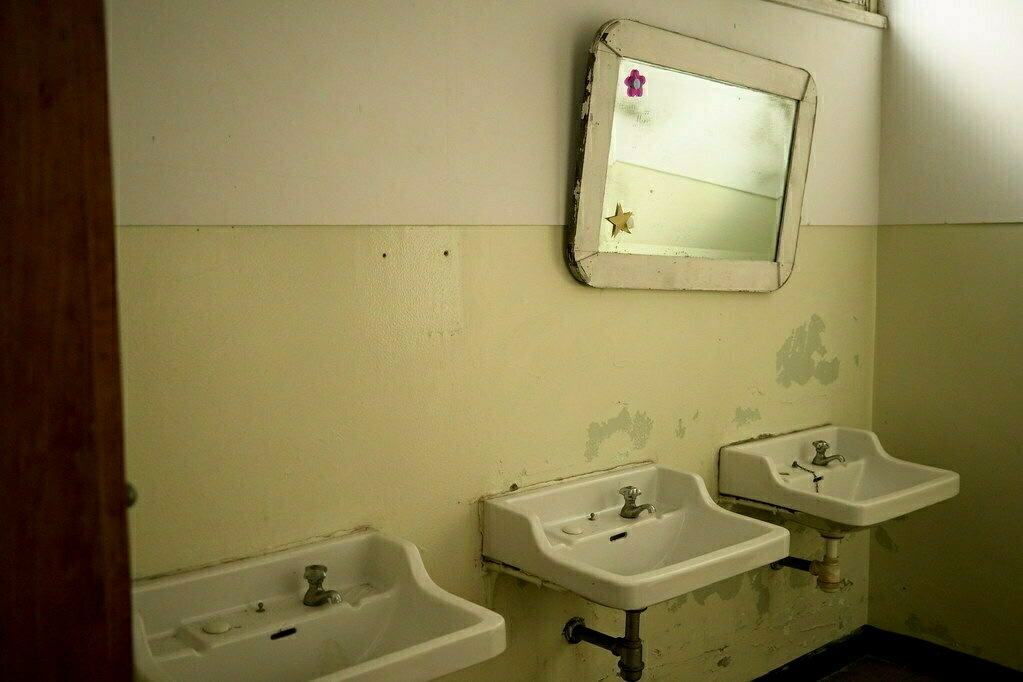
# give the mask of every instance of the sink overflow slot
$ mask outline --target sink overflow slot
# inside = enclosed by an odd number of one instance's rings
[[[622,532],[615,535],[613,535],[609,538],[612,542],[623,538],[627,536],[629,532]]]
[[[291,628],[284,629],[270,635],[270,640],[275,640],[289,636],[295,634],[297,631],[297,629],[293,627]]]

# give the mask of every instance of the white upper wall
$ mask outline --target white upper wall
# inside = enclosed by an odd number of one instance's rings
[[[626,17],[808,69],[820,91],[817,124],[803,219],[809,224],[876,224],[878,199],[881,30],[756,0],[515,0],[309,0],[301,3],[278,0],[108,0],[112,127],[118,224],[211,225],[231,224],[554,225],[567,223],[588,48],[597,28],[609,18]]]
[[[885,40],[884,63],[881,223],[888,224],[990,223],[1023,221],[1023,192],[1019,191],[1023,171],[1023,95],[1019,72],[1023,62],[1023,3],[1016,0],[887,0],[890,26]]]

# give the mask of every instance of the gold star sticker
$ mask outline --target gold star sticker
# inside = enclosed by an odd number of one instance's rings
[[[628,220],[632,217],[633,213],[631,212],[623,212],[620,202],[618,203],[616,209],[616,215],[604,218],[613,224],[612,237],[616,237],[619,232],[625,232],[631,234],[631,231],[628,226]]]

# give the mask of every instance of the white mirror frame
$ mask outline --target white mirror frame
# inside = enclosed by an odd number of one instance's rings
[[[568,249],[568,264],[575,278],[589,286],[605,288],[741,291],[766,292],[777,290],[788,280],[793,268],[816,109],[816,86],[810,74],[804,70],[636,22],[618,19],[606,23],[598,32],[591,49],[592,56],[582,111],[583,139],[575,193],[575,225]],[[748,261],[600,252],[598,248],[600,232],[608,224],[602,211],[618,76],[618,58],[627,58],[797,100],[794,130],[775,261]]]

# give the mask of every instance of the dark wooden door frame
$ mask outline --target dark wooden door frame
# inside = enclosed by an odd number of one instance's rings
[[[114,240],[102,0],[0,0],[0,315],[0,402],[0,678],[7,680],[131,680],[130,608],[126,532],[121,399],[116,319]]]

